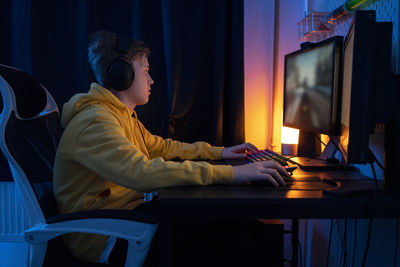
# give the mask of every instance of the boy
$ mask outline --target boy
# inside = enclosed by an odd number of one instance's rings
[[[277,186],[286,184],[280,174],[288,175],[281,166],[271,161],[232,167],[228,165],[213,166],[205,162],[189,161],[199,159],[214,160],[245,157],[244,150],[256,151],[256,147],[248,143],[228,148],[214,147],[204,142],[190,144],[162,138],[149,133],[137,118],[134,108],[147,103],[151,92],[151,86],[154,82],[149,74],[148,56],[151,51],[141,42],[131,41],[124,47],[123,40],[119,40],[115,33],[100,31],[91,36],[88,47],[89,61],[98,83],[93,83],[88,93],[75,95],[64,105],[61,120],[64,131],[59,144],[55,161],[54,191],[61,214],[85,210],[108,209],[117,209],[132,210],[144,203],[144,192],[150,192],[163,187],[175,186],[244,183],[256,180],[265,180]],[[83,234],[72,234],[64,237],[65,242],[74,256],[87,262],[107,262],[109,253],[116,242],[106,236]],[[175,162],[171,159],[184,159],[184,162]]]

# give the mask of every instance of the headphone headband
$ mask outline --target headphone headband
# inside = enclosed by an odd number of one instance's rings
[[[118,52],[122,55],[127,53],[128,52],[132,42],[132,39],[130,38],[124,37],[120,37],[117,39],[118,45]]]

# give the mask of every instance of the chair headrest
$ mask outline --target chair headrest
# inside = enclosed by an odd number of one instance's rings
[[[41,112],[45,108],[47,101],[47,97],[46,92],[42,86],[37,80],[25,73],[21,71],[4,65],[0,65],[0,74],[7,82],[13,90],[16,99],[17,111],[19,116],[25,119],[33,117]]]

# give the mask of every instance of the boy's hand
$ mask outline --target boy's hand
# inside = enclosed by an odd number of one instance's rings
[[[233,159],[244,158],[246,157],[246,153],[247,151],[255,153],[259,151],[258,150],[253,144],[249,143],[243,143],[243,144],[230,147],[226,148],[223,149],[222,154],[222,159]]]
[[[280,165],[276,162],[271,160],[263,161],[247,164],[237,166],[233,166],[233,183],[238,184],[247,183],[253,181],[266,181],[270,183],[275,186],[286,185],[286,183],[282,177],[283,176],[289,177],[289,175],[285,169]]]

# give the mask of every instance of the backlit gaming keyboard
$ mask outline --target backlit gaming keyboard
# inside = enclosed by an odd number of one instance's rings
[[[256,153],[248,153],[246,157],[246,161],[249,163],[268,160],[273,160],[277,162],[287,170],[287,171],[291,172],[298,167],[295,166],[289,167],[288,163],[289,159],[273,151],[268,149],[263,149],[265,150],[260,150]]]

